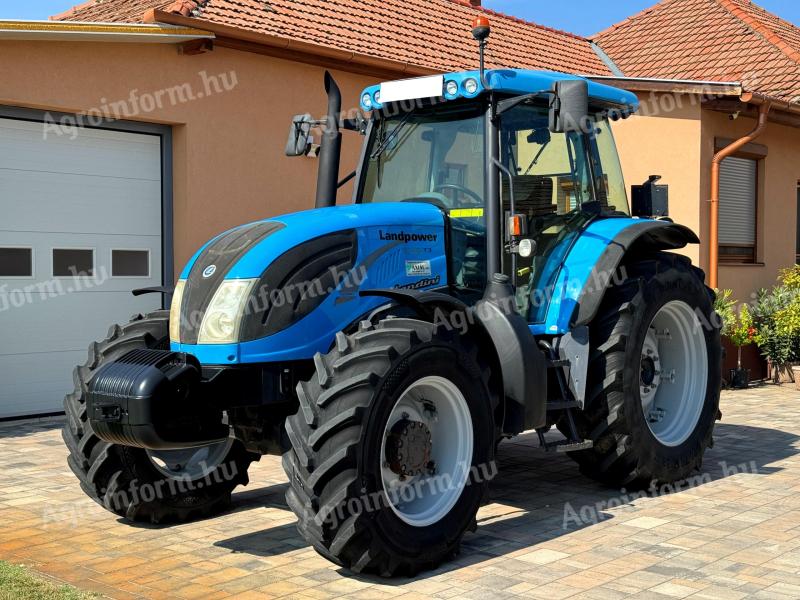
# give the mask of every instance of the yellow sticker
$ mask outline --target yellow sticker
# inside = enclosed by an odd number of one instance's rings
[[[484,216],[484,209],[480,208],[473,209],[454,209],[449,212],[451,218],[479,218]]]

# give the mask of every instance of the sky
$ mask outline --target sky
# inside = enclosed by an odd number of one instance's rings
[[[587,36],[602,30],[645,8],[653,5],[658,0],[607,0],[601,4],[600,0],[564,0],[557,2],[550,0],[482,0],[486,7],[548,26]],[[83,0],[0,0],[0,19],[45,19],[50,15],[63,11]],[[800,26],[800,3],[796,0],[758,0],[757,4]]]

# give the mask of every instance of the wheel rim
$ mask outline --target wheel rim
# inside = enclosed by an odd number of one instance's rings
[[[434,524],[444,518],[457,502],[467,482],[473,454],[473,431],[470,411],[463,393],[451,380],[437,376],[428,376],[415,382],[405,390],[391,411],[382,439],[381,478],[391,508],[400,519],[413,526],[422,527]]]
[[[684,443],[691,435],[697,426],[704,406],[708,380],[708,357],[704,332],[692,308],[683,301],[673,301],[664,305],[655,316],[648,330],[641,354],[639,379],[641,404],[645,420],[656,439],[665,446],[673,447]]]
[[[147,450],[148,457],[157,470],[170,479],[177,479],[189,481],[195,481],[204,478],[214,471],[226,459],[235,439],[230,436],[227,440],[210,445],[190,448],[169,450]]]

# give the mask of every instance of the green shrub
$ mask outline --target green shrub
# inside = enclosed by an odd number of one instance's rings
[[[800,287],[795,287],[800,281],[793,280],[798,269],[788,270],[788,277],[781,276],[781,282],[770,291],[760,289],[752,310],[753,321],[756,331],[755,340],[764,356],[774,364],[779,365],[800,361]]]
[[[720,332],[722,336],[729,337],[732,329],[736,321],[736,314],[735,309],[737,302],[732,297],[733,292],[728,288],[723,290],[715,290],[716,294],[716,298],[714,306],[715,311],[719,315],[721,323]]]

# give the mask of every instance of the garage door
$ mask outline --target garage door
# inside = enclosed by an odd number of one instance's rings
[[[63,395],[72,389],[72,367],[86,360],[88,343],[104,337],[111,323],[126,321],[132,314],[160,308],[161,295],[131,296],[131,289],[162,285],[162,205],[161,136],[96,129],[80,129],[78,135],[46,135],[42,123],[0,118],[0,383],[0,418],[62,411]]]

